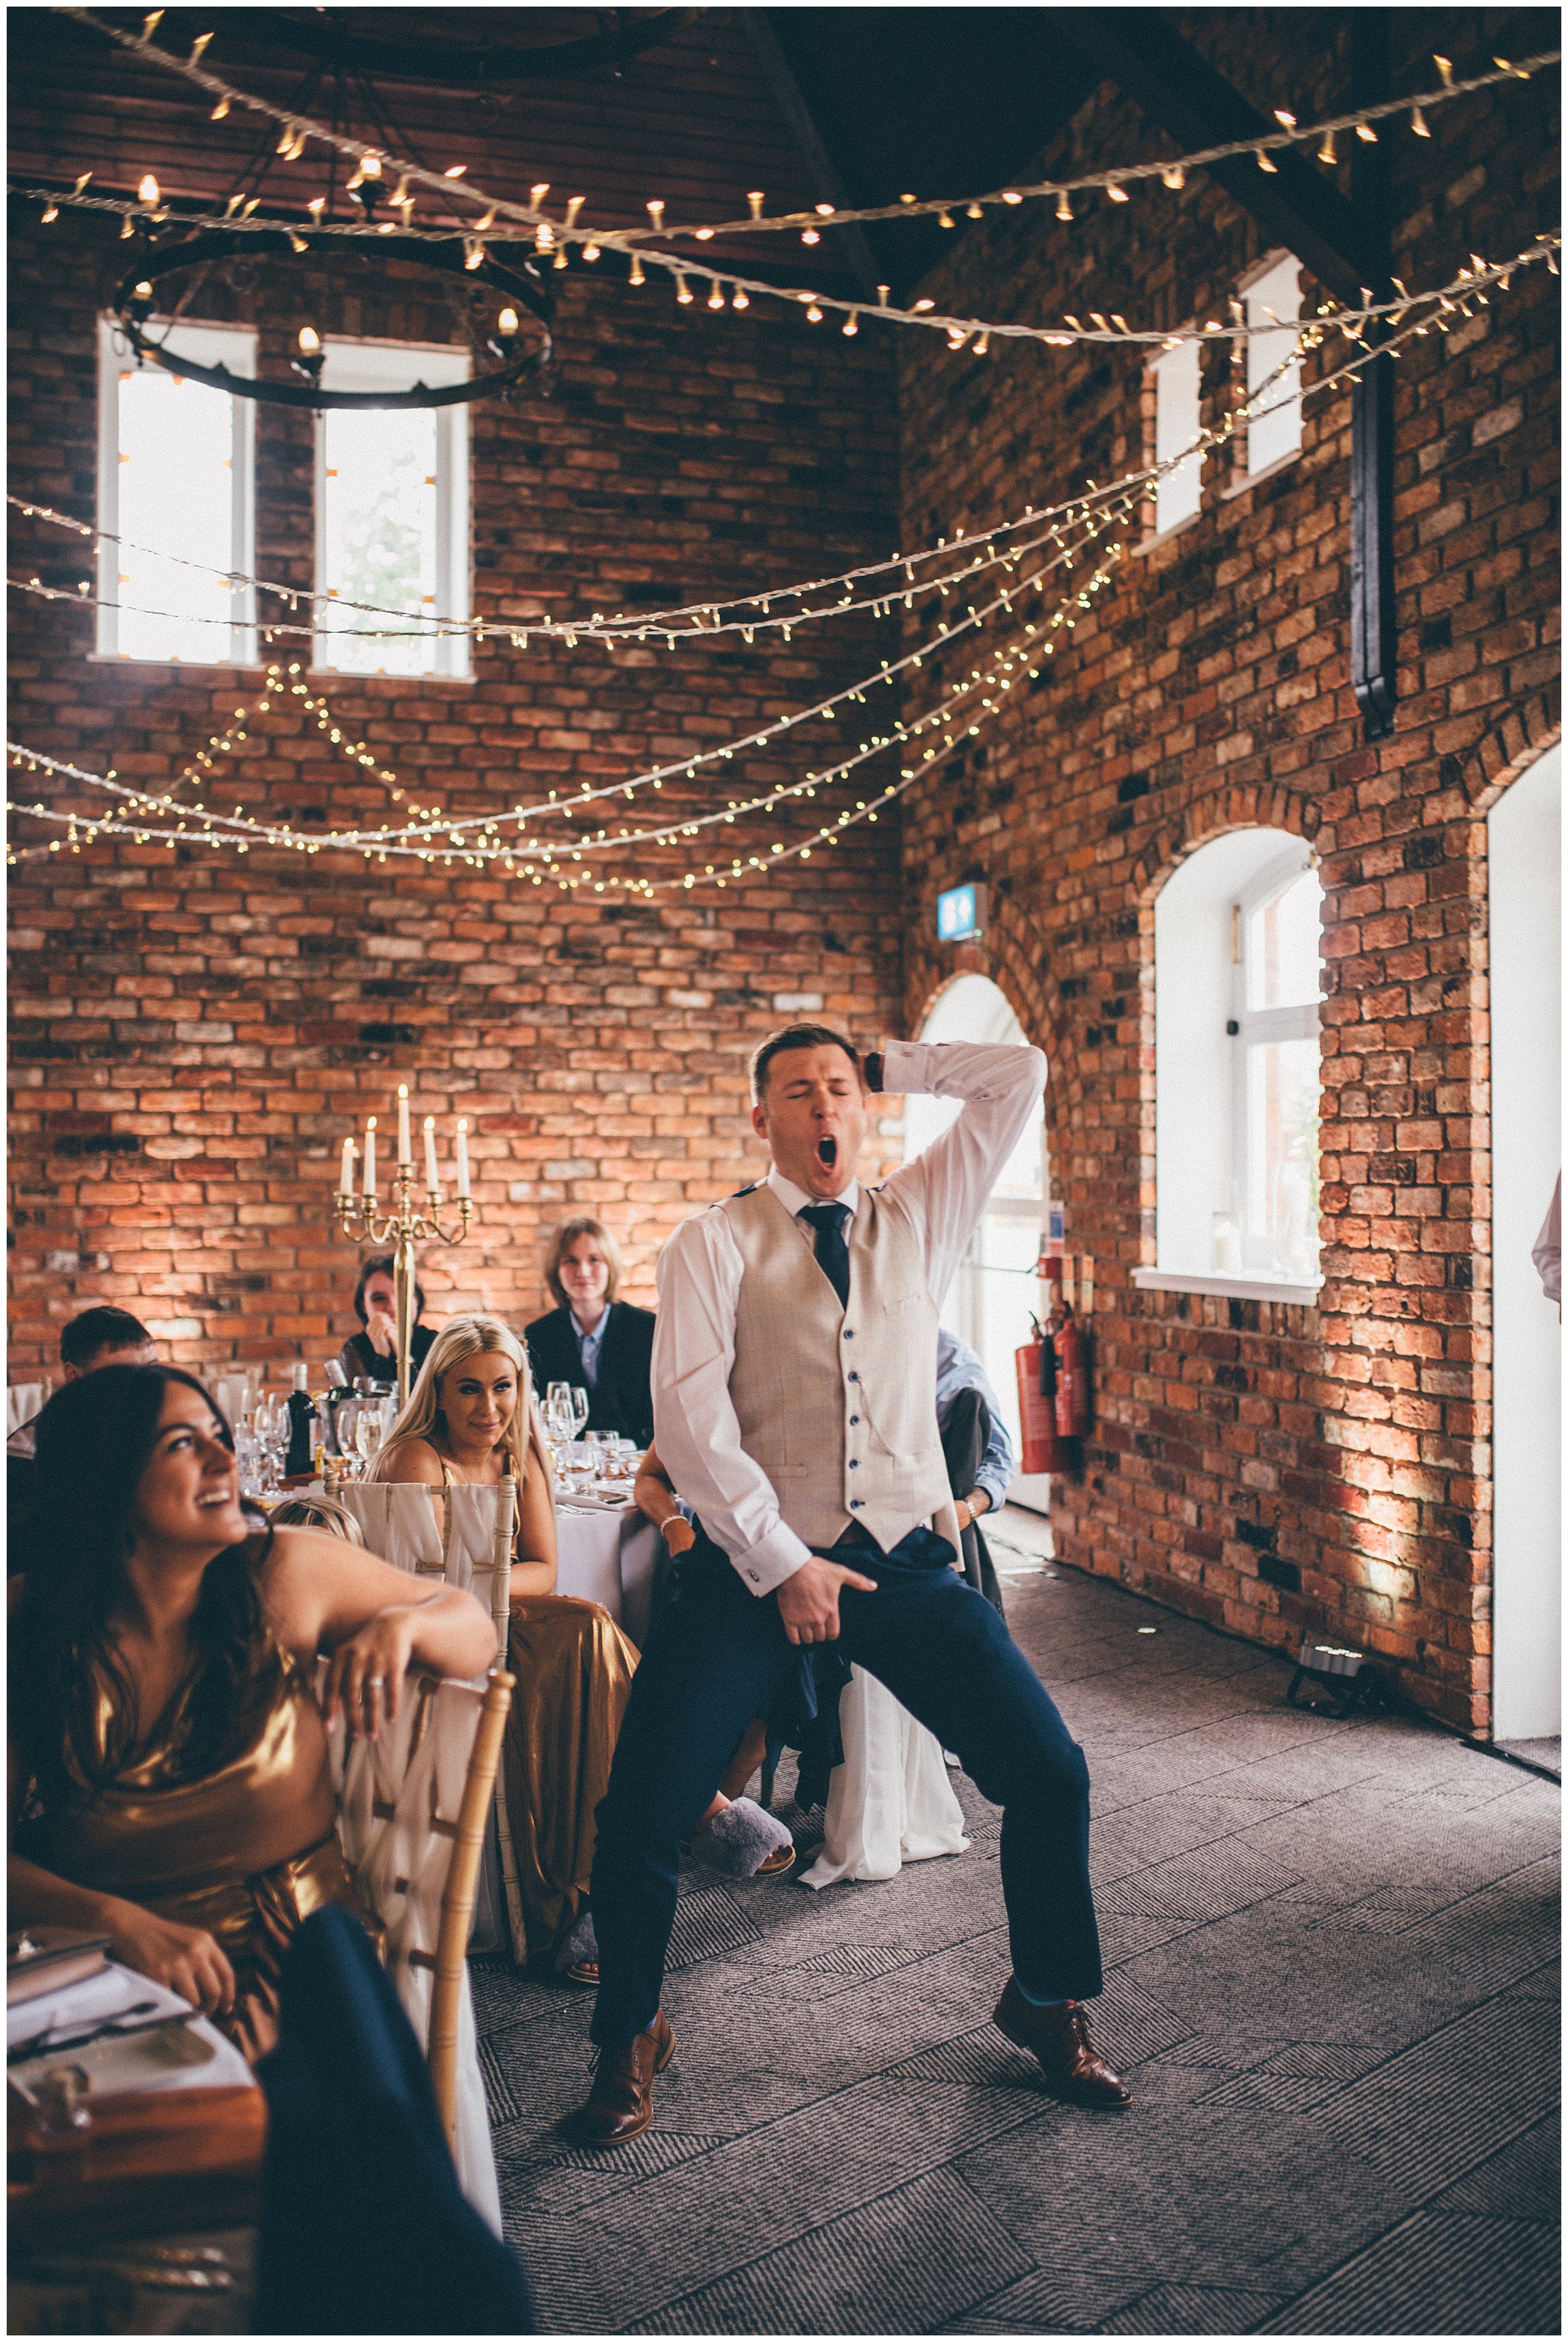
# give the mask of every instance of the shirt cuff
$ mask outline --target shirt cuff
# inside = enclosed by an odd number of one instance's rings
[[[1012,1475],[994,1472],[983,1468],[975,1473],[974,1486],[987,1495],[991,1512],[999,1511],[1005,1502]]]
[[[889,1039],[881,1050],[883,1092],[897,1096],[924,1092],[925,1086],[920,1061],[928,1045]]]
[[[775,1590],[813,1556],[810,1547],[781,1521],[752,1547],[731,1558],[733,1566],[750,1592],[760,1598]]]

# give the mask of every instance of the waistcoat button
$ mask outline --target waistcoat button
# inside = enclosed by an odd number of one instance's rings
[[[854,1469],[858,1468],[859,1463],[859,1458],[849,1458],[849,1468]]]
[[[850,1421],[852,1426],[857,1426],[860,1421],[858,1415],[852,1415]]]
[[[846,1340],[854,1338],[854,1329],[848,1328],[844,1329],[844,1338]]]
[[[861,1508],[863,1500],[856,1498],[851,1500],[851,1509],[856,1509]]]

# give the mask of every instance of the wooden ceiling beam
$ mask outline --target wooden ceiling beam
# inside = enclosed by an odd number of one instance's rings
[[[1116,85],[1184,151],[1267,136],[1279,125],[1262,115],[1154,10],[1066,7],[1054,10],[1052,23],[1074,47]],[[1251,155],[1204,166],[1208,175],[1258,221],[1273,242],[1288,248],[1336,297],[1355,305],[1363,285],[1376,285],[1387,265],[1376,228],[1313,164],[1289,149],[1274,155],[1275,173],[1263,174]]]

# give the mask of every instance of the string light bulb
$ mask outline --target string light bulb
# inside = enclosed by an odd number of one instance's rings
[[[1059,188],[1055,211],[1055,215],[1058,221],[1070,222],[1074,218],[1069,193],[1066,187]]]
[[[1185,169],[1179,162],[1164,167],[1161,174],[1164,184],[1168,189],[1180,190],[1185,185]]]
[[[814,227],[809,227],[803,231],[801,239],[804,245],[814,247],[821,243],[820,233]]]
[[[852,310],[844,324],[842,331],[844,337],[854,337],[858,333],[857,313]]]
[[[665,205],[664,199],[648,199],[646,205],[654,231],[658,233],[663,233]]]
[[[685,278],[680,272],[675,272],[676,299],[679,305],[691,305],[693,299],[693,295]]]
[[[724,310],[725,304],[722,283],[716,277],[712,284],[709,296],[706,305],[712,311]]]
[[[139,203],[155,208],[161,200],[161,192],[158,181],[153,174],[147,173],[140,181],[137,191]]]
[[[1294,113],[1283,108],[1273,108],[1274,119],[1286,130],[1294,130],[1297,126],[1297,117]]]
[[[322,347],[320,335],[315,327],[307,324],[300,328],[297,335],[297,345],[301,354],[308,357],[318,355]]]
[[[749,296],[743,286],[737,284],[733,290],[731,304],[732,309],[744,310],[750,306]]]
[[[211,110],[209,118],[214,121],[221,121],[226,118],[230,113],[231,102],[227,95],[224,95]]]
[[[601,247],[596,244],[589,243],[583,247],[581,257],[587,263],[596,262],[601,256]]]
[[[1277,175],[1277,165],[1266,151],[1261,147],[1256,150],[1256,158],[1260,171],[1269,175]]]
[[[1424,138],[1430,138],[1432,134],[1423,115],[1422,108],[1418,105],[1413,108],[1411,126],[1413,135]]]
[[[765,195],[763,191],[752,191],[746,195],[752,219],[758,219],[762,217]]]
[[[1451,60],[1445,56],[1433,53],[1433,62],[1437,68],[1445,89],[1451,89],[1453,85],[1453,73]]]
[[[631,258],[628,282],[631,286],[639,287],[644,284],[645,280],[640,254],[634,250]]]
[[[1317,159],[1320,163],[1330,165],[1335,165],[1337,161],[1333,131],[1330,130],[1324,133],[1323,142],[1317,152]]]
[[[504,335],[515,335],[519,329],[519,316],[515,309],[510,306],[502,308],[497,319],[497,330]]]
[[[1369,122],[1362,121],[1355,125],[1357,137],[1363,143],[1378,143],[1377,133]]]

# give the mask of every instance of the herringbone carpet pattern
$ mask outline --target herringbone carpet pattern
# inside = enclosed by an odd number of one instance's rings
[[[1108,1976],[1094,2029],[1138,2092],[1131,2115],[1096,2117],[1059,2105],[987,2017],[1009,1968],[996,1866],[998,1816],[962,1780],[972,1851],[817,1896],[789,1882],[729,1886],[696,1871],[685,1881],[665,2001],[679,2039],[650,2134],[618,2154],[571,2150],[554,2127],[587,2087],[589,1999],[479,1961],[474,1977],[509,2235],[525,2259],[547,2331],[672,2333],[1557,2334],[1557,1787],[1411,1721],[1375,1716],[1343,1725],[1285,1706],[1286,1666],[1106,1586],[1004,1550],[1010,1620],[1086,1749],[1094,1783],[1094,1858]]]

